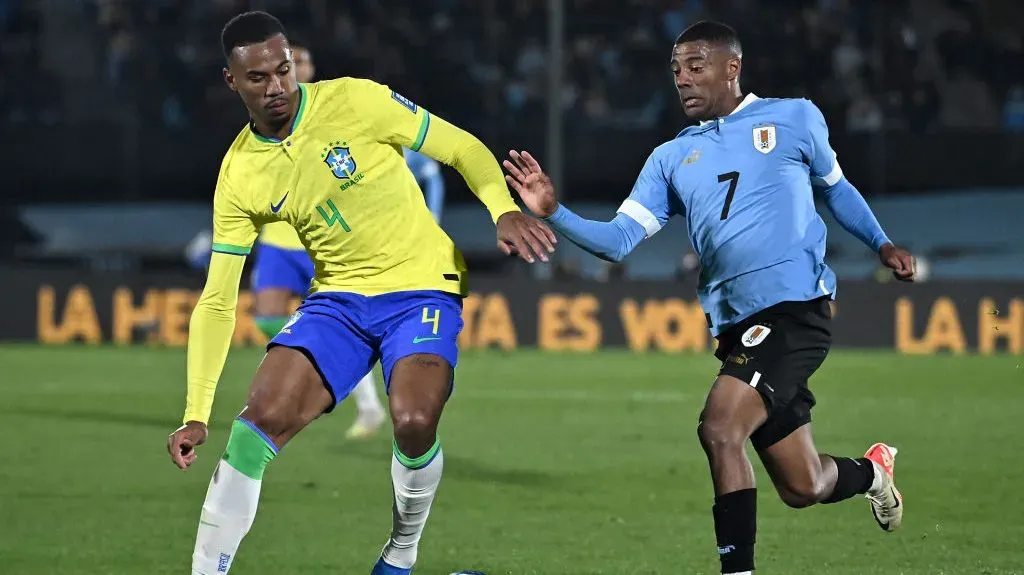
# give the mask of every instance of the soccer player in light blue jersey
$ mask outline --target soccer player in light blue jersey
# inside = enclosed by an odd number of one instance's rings
[[[653,235],[675,215],[686,219],[691,243],[701,262],[698,295],[712,333],[719,340],[716,355],[723,363],[700,416],[697,433],[708,458],[715,492],[713,518],[723,574],[753,572],[756,523],[756,495],[753,471],[744,447],[750,438],[784,503],[797,508],[840,501],[865,493],[877,523],[887,532],[898,528],[902,517],[902,497],[893,484],[893,457],[897,450],[883,443],[873,444],[862,459],[819,454],[812,440],[810,411],[816,402],[807,381],[822,363],[830,347],[830,301],[836,297],[836,274],[824,263],[826,228],[815,208],[814,197],[820,197],[842,226],[874,251],[900,281],[914,280],[914,258],[889,240],[858,190],[845,178],[829,143],[827,125],[819,109],[807,99],[760,98],[739,88],[743,49],[734,31],[724,24],[702,21],[685,30],[675,42],[669,62],[685,115],[698,122],[652,151],[631,192],[611,222],[585,220],[557,202],[552,183],[529,152],[510,152],[506,179],[529,207],[575,244],[606,260],[619,262],[642,240]]]

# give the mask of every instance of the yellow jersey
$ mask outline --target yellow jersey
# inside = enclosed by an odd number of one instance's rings
[[[259,243],[290,250],[303,250],[304,246],[296,231],[289,223],[281,221],[267,224],[263,226],[258,239]]]
[[[434,220],[412,173],[407,169],[402,149],[403,145],[457,169],[496,221],[504,213],[519,211],[507,189],[501,169],[492,153],[477,138],[437,117],[386,86],[366,79],[341,78],[299,85],[299,102],[290,135],[280,140],[264,138],[248,125],[239,133],[223,159],[214,196],[213,249],[206,285],[191,318],[188,351],[188,392],[185,420],[207,421],[234,327],[235,306],[244,261],[261,229],[292,228],[315,264],[311,292],[344,291],[369,296],[409,290],[437,290],[460,295],[467,294],[465,261],[450,239]]]
[[[293,228],[315,264],[312,291],[346,291],[367,295],[426,289],[465,294],[465,264],[461,254],[432,217],[412,173],[406,168],[402,145],[433,157],[432,150],[444,161],[452,142],[444,142],[443,134],[458,130],[441,128],[443,121],[381,84],[362,79],[344,78],[300,85],[300,100],[291,135],[279,141],[264,138],[248,127],[241,131],[223,160],[214,200],[213,251],[235,254],[248,253],[263,225],[284,221]],[[516,208],[501,178],[499,194],[505,196],[492,207],[492,217]]]

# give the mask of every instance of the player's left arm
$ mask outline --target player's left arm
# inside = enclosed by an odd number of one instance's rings
[[[876,252],[884,264],[894,270],[894,274],[898,279],[913,280],[915,263],[909,252],[895,246],[885,233],[863,196],[844,175],[829,141],[827,124],[820,110],[809,100],[804,105],[809,136],[805,153],[814,189],[823,199],[827,207],[842,227]]]
[[[386,86],[367,80],[354,80],[349,89],[349,103],[368,125],[369,129],[381,142],[402,145],[452,167],[460,173],[470,189],[486,207],[498,229],[499,246],[507,254],[516,253],[525,260],[532,263],[535,257],[547,262],[547,253],[554,251],[555,237],[548,227],[539,221],[523,214],[512,198],[505,184],[503,173],[495,157],[478,138],[429,112]]]

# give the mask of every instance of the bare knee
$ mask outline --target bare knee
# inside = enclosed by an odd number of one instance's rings
[[[297,433],[322,413],[332,402],[331,394],[327,390],[309,358],[301,351],[277,345],[270,350],[258,370],[249,391],[245,408],[240,415],[269,437],[280,448]]]
[[[246,406],[239,415],[261,431],[280,448],[320,414],[324,408],[319,402],[305,402],[290,393],[279,391],[276,388],[260,385],[259,379],[248,396]]]
[[[740,427],[732,424],[724,418],[710,418],[702,420],[698,427],[698,437],[705,452],[709,458],[724,456],[737,452],[742,452],[747,439],[746,435]]]
[[[823,474],[814,472],[797,481],[791,481],[787,484],[777,486],[777,490],[783,502],[791,508],[805,508],[824,500],[827,496],[825,483]]]
[[[273,441],[276,447],[280,448],[306,425],[294,410],[283,401],[270,401],[247,405],[240,416],[249,422]]]
[[[410,457],[417,457],[429,450],[435,439],[437,423],[437,415],[428,406],[416,406],[402,409],[392,412],[395,439],[403,453]]]
[[[399,360],[392,372],[389,399],[396,443],[404,456],[415,458],[429,451],[436,440],[436,429],[450,389],[452,370],[445,358],[431,354],[416,354]]]

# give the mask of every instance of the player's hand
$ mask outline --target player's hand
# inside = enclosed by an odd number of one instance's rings
[[[509,152],[512,161],[504,160],[503,165],[509,173],[505,178],[511,188],[516,191],[530,211],[542,218],[550,217],[556,210],[558,206],[553,185],[549,177],[544,173],[536,159],[528,151],[518,152],[513,150]]]
[[[554,234],[547,225],[532,217],[517,211],[500,215],[496,223],[498,248],[507,255],[517,255],[526,262],[533,263],[537,257],[543,261],[548,262],[547,253],[554,253],[554,246],[557,241]]]
[[[169,435],[167,448],[173,463],[181,470],[186,470],[197,459],[196,447],[204,443],[208,436],[207,426],[203,423],[195,421],[189,421]]]
[[[879,256],[882,263],[887,267],[893,270],[893,276],[900,281],[913,282],[916,274],[916,260],[907,250],[897,247],[891,243],[887,243],[879,249]]]

